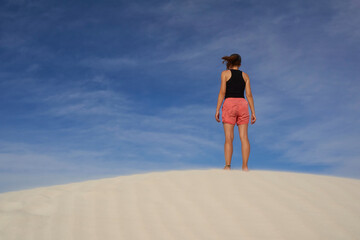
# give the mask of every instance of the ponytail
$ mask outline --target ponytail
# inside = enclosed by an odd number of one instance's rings
[[[234,54],[229,55],[231,56],[225,56],[221,58],[223,59],[222,63],[226,62],[226,66],[228,70],[231,66],[240,66],[241,64],[241,56],[238,54],[234,53]]]

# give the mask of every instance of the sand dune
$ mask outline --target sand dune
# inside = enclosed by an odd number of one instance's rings
[[[209,170],[186,170],[149,173],[87,181],[4,193],[0,194],[0,240],[12,239],[25,240],[31,239],[62,240],[122,239],[129,240],[137,239],[166,240],[177,239],[181,240],[202,239],[206,240],[241,239],[285,239],[289,240],[298,239],[360,239],[360,180],[320,175],[275,171],[253,170],[246,172],[238,170],[207,169]]]

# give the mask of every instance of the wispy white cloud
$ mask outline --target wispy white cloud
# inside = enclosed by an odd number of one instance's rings
[[[358,44],[360,37],[360,30],[358,26],[360,25],[360,15],[359,17],[360,1],[355,0],[338,1],[334,0],[329,2],[334,10],[334,12],[330,22],[328,22],[325,27],[325,31],[329,34],[333,36],[341,36],[344,41],[350,43],[359,45]]]
[[[126,57],[118,57],[108,58],[110,57],[104,58],[92,57],[90,58],[82,59],[79,63],[84,66],[90,67],[95,69],[116,70],[120,70],[124,68],[126,68],[130,66],[135,66],[139,64],[137,59],[133,59]]]
[[[85,90],[78,88],[80,89],[71,89],[65,92],[60,93],[52,94],[43,99],[48,104],[49,108],[47,114],[61,116],[86,115],[101,115],[105,116],[112,115],[118,115],[120,111],[124,111],[129,109],[130,105],[130,101],[126,99],[126,96],[115,92],[111,90]]]
[[[49,149],[44,148],[35,150],[30,153],[22,153],[18,155],[14,152],[3,156],[3,165],[15,158],[21,167],[21,161],[31,161],[29,156],[44,161],[53,159],[47,156],[40,157],[35,154],[49,151],[50,156],[56,156],[56,162],[63,158],[66,163],[71,159],[80,159],[79,154],[81,152],[81,160],[85,158],[84,152],[90,152],[79,147],[78,140],[88,143],[88,148],[98,141],[102,141],[101,146],[96,148],[101,150],[93,150],[87,160],[93,162],[98,159],[118,156],[120,165],[127,161],[121,157],[133,155],[132,161],[141,161],[147,155],[156,156],[160,159],[168,159],[169,164],[182,158],[206,155],[209,148],[219,150],[223,148],[216,143],[210,130],[204,124],[213,114],[212,109],[200,104],[171,107],[165,107],[156,112],[146,113],[139,111],[142,102],[135,102],[127,98],[125,94],[108,89],[104,90],[90,89],[83,87],[72,88],[67,91],[57,92],[50,87],[31,99],[38,101],[43,106],[40,111],[32,113],[34,118],[39,117],[53,119],[69,119],[81,123],[81,127],[68,127],[56,126],[56,121],[52,124],[55,128],[51,130],[36,130],[38,134],[46,134],[50,138],[55,137],[62,141],[67,141],[67,143],[61,142]],[[2,149],[6,152],[11,148],[7,145],[3,145]],[[72,142],[76,143],[71,147]],[[67,153],[59,153],[63,151]]]

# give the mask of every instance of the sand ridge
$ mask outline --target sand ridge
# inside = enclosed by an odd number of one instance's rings
[[[207,169],[205,170],[179,170],[145,173],[43,187],[0,194],[0,240],[15,239],[48,239],[86,240],[97,239],[207,239],[346,239],[360,239],[360,224],[360,180],[321,175],[300,173],[262,170],[252,170],[245,172],[238,170]]]

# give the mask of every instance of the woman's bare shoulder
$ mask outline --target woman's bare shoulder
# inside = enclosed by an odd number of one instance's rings
[[[248,81],[249,79],[249,77],[247,73],[243,72],[242,71],[242,75],[245,81]]]
[[[224,70],[223,69],[222,74],[228,74],[232,72],[228,69]]]
[[[225,79],[229,79],[231,74],[231,71],[227,69],[228,70],[224,70],[221,72],[221,76],[225,77]]]

